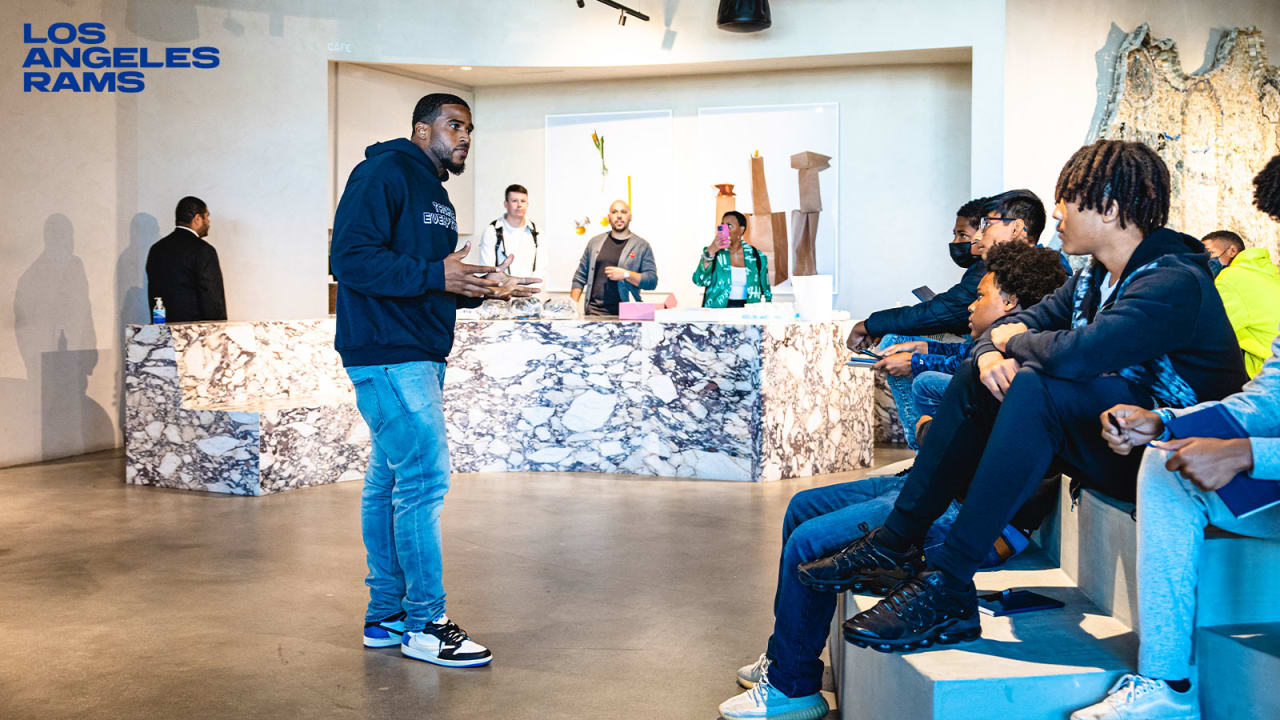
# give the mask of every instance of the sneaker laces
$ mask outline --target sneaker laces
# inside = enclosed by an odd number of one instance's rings
[[[840,549],[834,556],[834,561],[837,568],[857,565],[853,556],[855,549],[871,532],[871,527],[865,522],[858,524],[858,529],[862,532],[862,536]]]
[[[933,623],[939,614],[937,609],[928,602],[931,588],[918,575],[901,582],[883,602],[887,609],[912,628],[920,628]]]
[[[746,694],[749,700],[755,705],[761,707],[765,707],[767,703],[767,698],[769,691],[772,687],[768,678],[767,666],[762,669],[760,679]]]
[[[1109,694],[1113,698],[1126,704],[1134,702],[1139,697],[1147,693],[1160,689],[1161,681],[1143,676],[1135,673],[1128,673],[1119,679],[1113,686]]]
[[[448,620],[442,624],[431,623],[428,627],[431,633],[451,644],[460,645],[469,638],[466,632],[451,620]]]
[[[762,653],[757,660],[751,667],[750,672],[754,673],[758,671],[762,677],[763,677],[770,662],[766,653]]]

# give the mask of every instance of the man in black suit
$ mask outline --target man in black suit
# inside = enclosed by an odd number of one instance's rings
[[[150,297],[154,306],[155,297],[161,298],[165,307],[167,322],[224,321],[227,317],[222,277],[217,253],[214,247],[204,240],[210,228],[210,214],[203,200],[189,196],[181,199],[176,207],[174,231],[151,247],[146,265]]]

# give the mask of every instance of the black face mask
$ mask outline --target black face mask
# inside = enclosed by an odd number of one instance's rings
[[[948,245],[950,256],[954,263],[960,267],[966,269],[970,267],[978,260],[977,256],[970,254],[972,242],[962,242],[958,243],[949,243]]]
[[[1209,257],[1209,271],[1215,279],[1224,267],[1220,259],[1213,257]]]

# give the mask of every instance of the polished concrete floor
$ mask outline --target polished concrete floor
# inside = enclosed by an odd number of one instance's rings
[[[118,453],[107,453],[0,471],[0,718],[235,718],[715,718],[718,703],[735,693],[734,670],[761,653],[769,632],[782,515],[789,497],[798,489],[861,477],[863,472],[762,485],[590,475],[494,474],[456,476],[445,506],[445,568],[450,616],[496,653],[491,667],[472,670],[445,669],[401,658],[397,650],[361,649],[364,562],[358,524],[359,482],[256,498],[230,497],[123,485],[123,461]],[[878,465],[905,458],[904,450],[877,449]]]

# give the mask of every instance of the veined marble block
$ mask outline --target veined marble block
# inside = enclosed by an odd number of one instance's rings
[[[873,439],[872,373],[867,369],[844,366],[843,342],[849,323],[666,324],[607,321],[459,321],[444,393],[451,462],[455,471],[573,471],[760,481],[850,470],[871,464]],[[369,432],[356,410],[351,384],[333,347],[334,321],[330,320],[129,326],[126,331],[126,414],[127,482],[251,495],[363,477],[368,457]]]
[[[248,495],[260,495],[294,488],[362,478],[367,465],[369,433],[355,406],[351,387],[332,350],[333,324],[332,320],[283,323],[212,323],[130,326],[126,328],[126,481],[137,484]]]
[[[776,323],[748,325],[713,323],[642,323],[587,321],[460,322],[446,375],[445,402],[452,464],[460,472],[520,470],[625,473],[727,480],[763,481],[856,469],[871,464],[873,443],[872,372],[844,365],[843,341],[848,328],[836,323]]]

